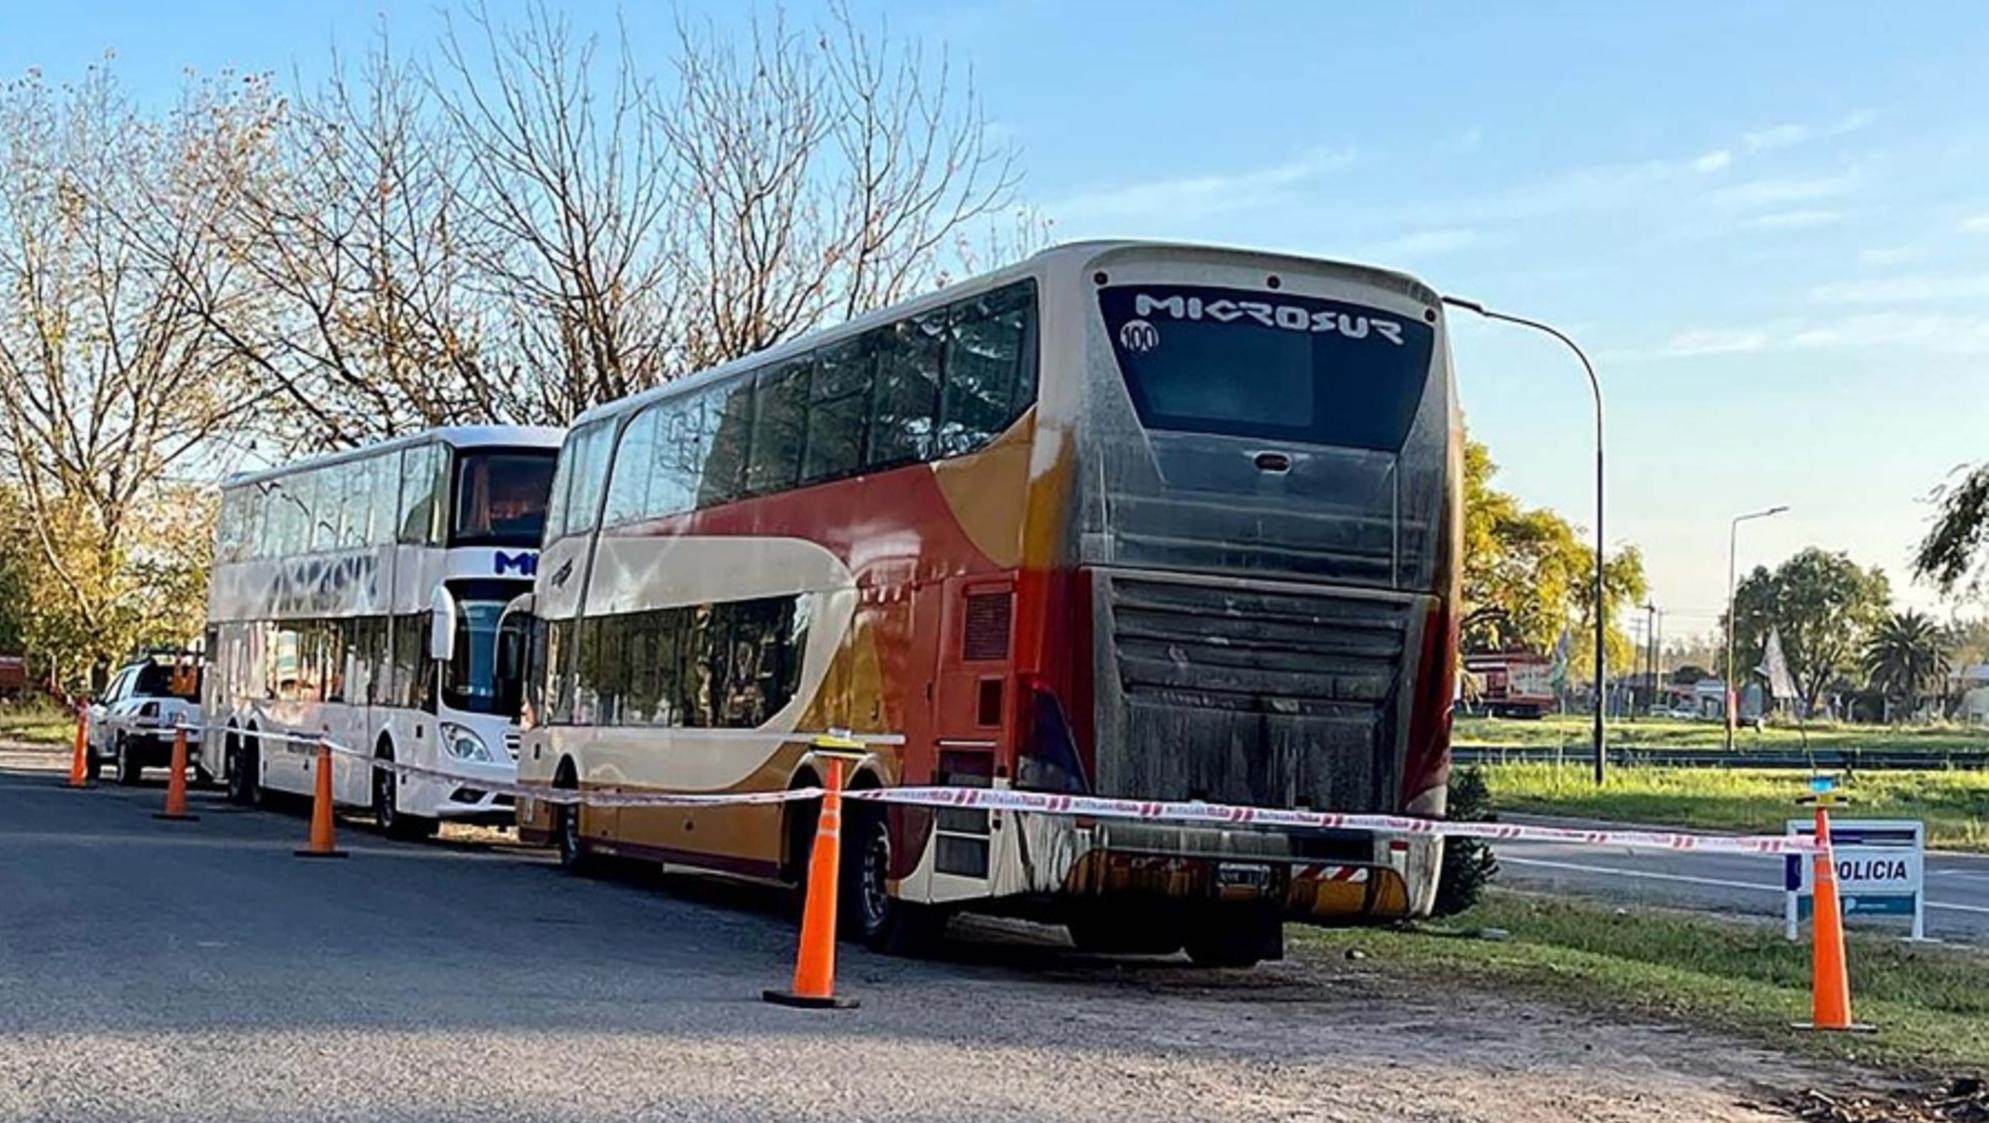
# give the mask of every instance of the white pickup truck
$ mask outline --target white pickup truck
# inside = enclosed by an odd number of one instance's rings
[[[176,726],[183,722],[187,728],[188,758],[200,783],[211,782],[212,772],[200,754],[202,717],[200,704],[201,666],[183,656],[148,655],[136,658],[117,669],[102,696],[88,707],[88,750],[86,758],[88,776],[95,780],[105,763],[113,763],[118,783],[137,785],[145,767],[169,767]]]

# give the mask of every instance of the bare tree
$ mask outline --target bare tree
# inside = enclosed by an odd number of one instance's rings
[[[562,423],[591,404],[624,396],[664,378],[674,329],[677,287],[668,272],[666,246],[674,203],[672,178],[655,113],[655,86],[640,74],[624,34],[612,58],[603,62],[598,41],[576,36],[565,19],[536,4],[517,27],[499,27],[480,6],[470,11],[464,28],[451,21],[441,41],[442,64],[431,72],[431,89],[463,152],[466,211],[480,231],[462,250],[481,278],[484,297],[507,316],[514,369],[536,392],[530,415]]]
[[[161,490],[171,469],[207,454],[256,402],[236,360],[181,298],[179,278],[198,274],[225,285],[236,264],[209,235],[212,182],[230,173],[217,165],[258,142],[252,103],[222,83],[195,83],[175,111],[155,121],[133,112],[105,65],[98,65],[78,85],[55,90],[33,72],[0,90],[0,394],[0,470],[13,486],[47,601],[37,608],[59,619],[69,652],[102,660],[133,639],[143,621],[131,558],[149,532],[140,511]]]
[[[223,289],[205,274],[183,276],[189,304],[274,391],[274,406],[259,422],[286,449],[352,446],[425,426],[539,415],[537,397],[504,362],[500,323],[475,275],[476,239],[489,233],[471,218],[460,183],[467,172],[466,147],[435,104],[425,78],[394,54],[384,32],[374,41],[355,80],[337,60],[323,85],[280,107],[265,158],[215,190],[223,202],[211,234],[228,244],[254,283]]]
[[[808,328],[895,301],[944,279],[943,260],[985,222],[1014,207],[1018,154],[992,136],[971,82],[944,53],[930,63],[918,45],[899,47],[882,31],[868,34],[840,4],[826,27],[805,35],[791,31],[778,15],[770,26],[757,20],[743,50],[709,30],[679,25],[679,90],[663,121],[680,184],[681,222],[672,246],[673,271],[693,306],[680,349],[692,367],[746,355]]]

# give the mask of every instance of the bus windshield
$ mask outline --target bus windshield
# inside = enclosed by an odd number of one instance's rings
[[[1100,291],[1101,310],[1135,409],[1146,428],[1289,441],[1320,446],[1399,452],[1417,412],[1429,374],[1434,332],[1428,324],[1370,307],[1272,291],[1156,284],[1111,286]]]
[[[451,531],[451,545],[481,544],[515,546],[537,546],[540,540],[557,450],[549,449],[470,450],[458,452]]]
[[[467,713],[499,713],[505,708],[496,673],[498,626],[507,601],[495,599],[465,599],[458,600],[456,636],[453,657],[445,667],[441,683],[441,702],[448,708]]]

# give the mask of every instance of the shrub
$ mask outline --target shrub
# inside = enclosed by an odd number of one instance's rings
[[[1498,865],[1490,847],[1481,840],[1451,837],[1445,841],[1433,912],[1434,916],[1448,916],[1464,911],[1477,902],[1484,888],[1496,875]],[[1480,768],[1471,766],[1451,775],[1447,817],[1454,821],[1493,821],[1489,787]]]

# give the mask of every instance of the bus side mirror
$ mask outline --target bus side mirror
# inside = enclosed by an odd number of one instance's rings
[[[429,645],[430,660],[441,662],[451,662],[454,656],[458,613],[456,601],[452,594],[446,587],[438,586],[432,594]]]

